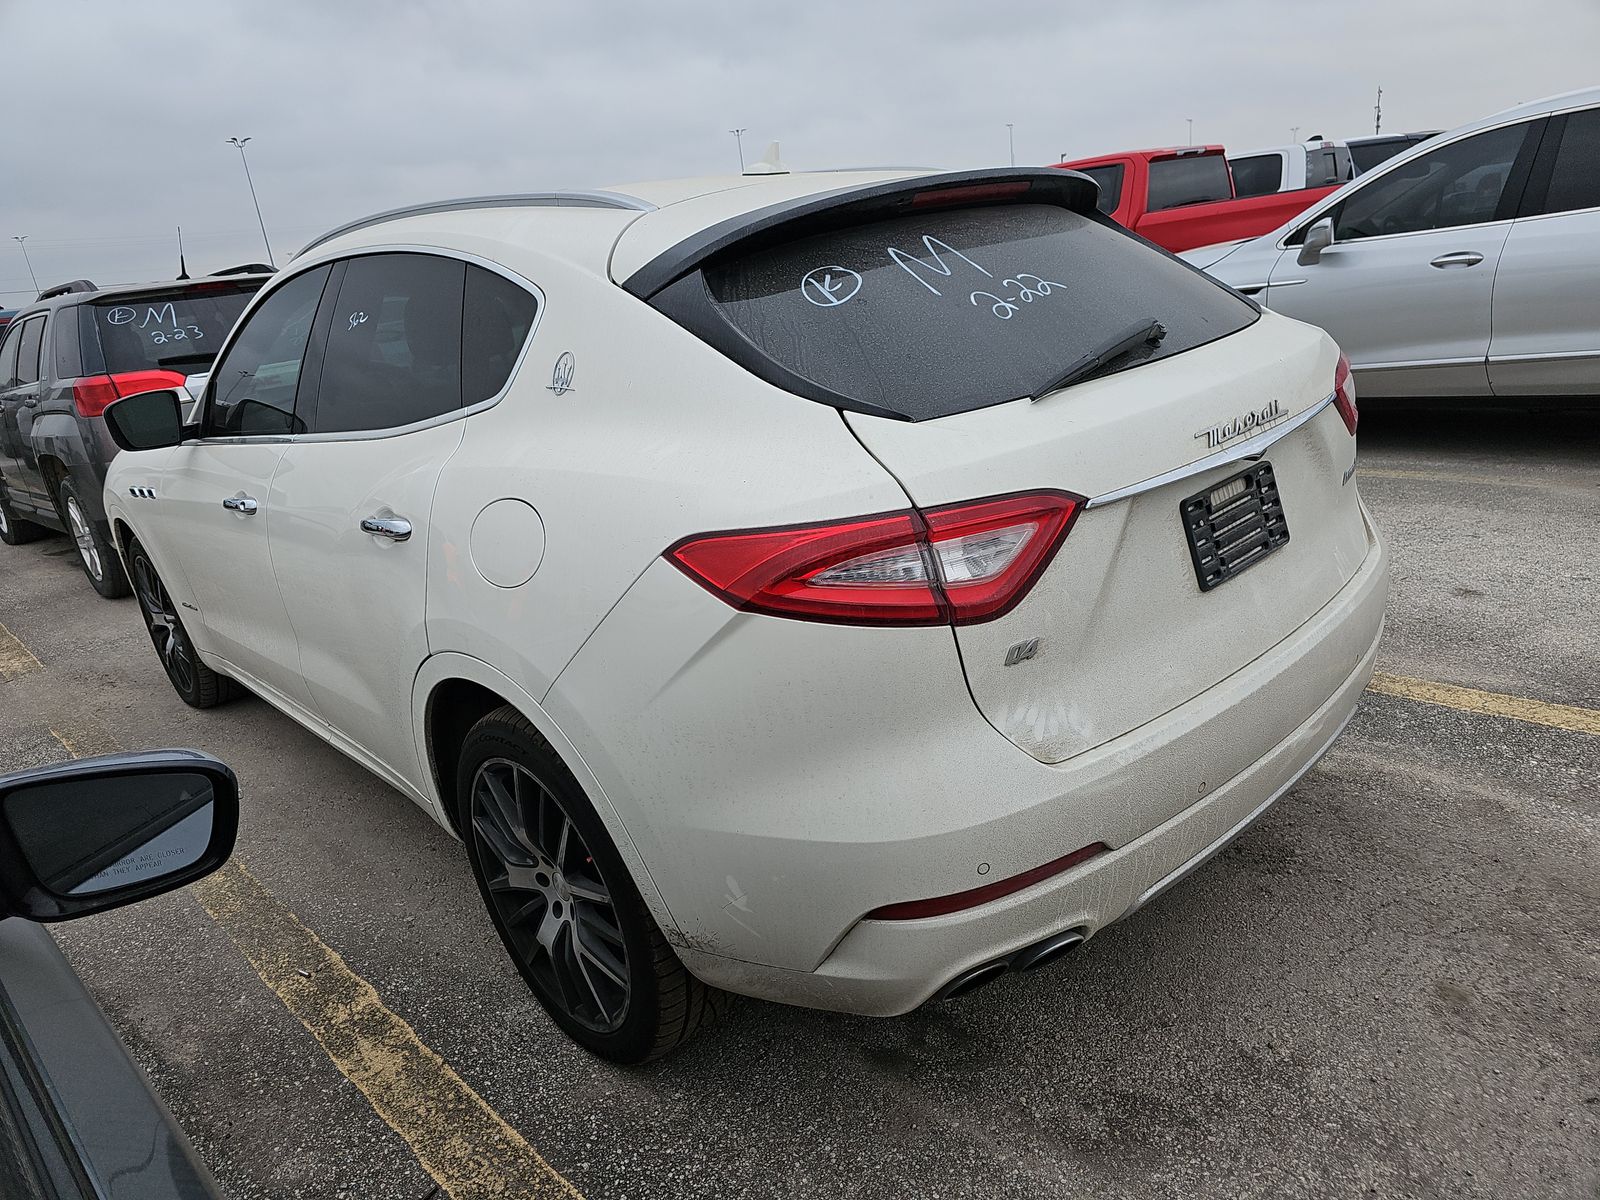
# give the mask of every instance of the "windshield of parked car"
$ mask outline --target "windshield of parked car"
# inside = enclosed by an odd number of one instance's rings
[[[1156,160],[1149,163],[1149,177],[1147,210],[1152,212],[1194,204],[1232,199],[1234,194],[1226,160],[1220,153]]]
[[[84,306],[92,315],[102,362],[86,364],[87,373],[116,373],[161,368],[180,370],[189,375],[203,370],[212,362],[224,339],[262,281],[206,282],[185,288],[110,298]]]
[[[1174,355],[1235,332],[1257,320],[1256,308],[1200,273],[1142,244],[1107,222],[1051,205],[1023,204],[930,212],[833,230],[735,256],[707,269],[702,291],[736,334],[735,358],[752,344],[769,363],[826,392],[918,421],[1016,400],[1134,324],[1158,320],[1169,332],[1143,359],[1131,358],[1123,366]]]

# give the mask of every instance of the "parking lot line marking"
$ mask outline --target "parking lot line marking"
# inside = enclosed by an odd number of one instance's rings
[[[27,647],[4,625],[0,623],[0,681],[8,681],[29,672],[41,669],[42,665]]]
[[[1368,687],[1371,692],[1471,713],[1500,717],[1600,737],[1600,711],[1574,706],[1545,702],[1508,694],[1496,693],[1404,676],[1376,673]]]
[[[557,1197],[582,1199],[580,1193],[416,1034],[410,1025],[384,1005],[378,993],[241,865],[232,862],[193,886],[195,897],[254,968],[259,977],[317,1040],[339,1070],[359,1088],[382,1119],[406,1141],[430,1176],[455,1200]]]

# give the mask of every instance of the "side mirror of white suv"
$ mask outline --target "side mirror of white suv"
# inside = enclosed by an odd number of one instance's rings
[[[1307,231],[1296,261],[1302,266],[1315,264],[1319,261],[1323,251],[1334,243],[1332,218],[1324,218],[1314,223]]]
[[[182,408],[189,398],[187,394],[176,389],[162,389],[135,394],[118,400],[105,409],[104,414],[108,430],[118,447],[123,450],[146,450],[176,446],[182,439]]]

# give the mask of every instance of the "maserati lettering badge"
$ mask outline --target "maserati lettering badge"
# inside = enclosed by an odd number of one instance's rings
[[[1252,411],[1230,420],[1198,431],[1193,437],[1207,439],[1207,449],[1214,449],[1235,438],[1272,423],[1283,414],[1279,400],[1275,400],[1259,410]]]
[[[558,357],[552,370],[551,381],[547,388],[559,397],[574,389],[575,361],[573,354],[569,351],[565,351]]]

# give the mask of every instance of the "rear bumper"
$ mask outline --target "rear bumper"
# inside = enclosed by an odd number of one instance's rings
[[[1072,929],[1091,935],[1149,902],[1220,850],[1316,764],[1351,717],[1374,668],[1388,587],[1388,555],[1373,533],[1370,551],[1357,574],[1301,629],[1237,673],[1171,712],[1095,750],[1046,770],[1057,787],[1012,812],[1009,828],[1016,843],[1066,852],[1095,839],[1082,834],[1085,824],[1114,828],[1117,813],[1138,807],[1137,798],[1184,788],[1202,797],[1159,825],[1119,842],[1113,834],[1102,839],[1116,847],[1065,874],[980,907],[940,917],[903,921],[856,920],[812,971],[766,966],[680,943],[678,952],[691,972],[717,986],[771,1000],[865,1015],[895,1015],[911,1010],[969,971]],[[900,856],[949,854],[942,838],[915,838],[908,833],[903,842],[876,846],[882,875],[900,874]],[[1230,775],[1213,776],[1219,744],[1260,745],[1261,730],[1283,730],[1251,762]],[[992,823],[968,832],[979,851],[997,833]]]

